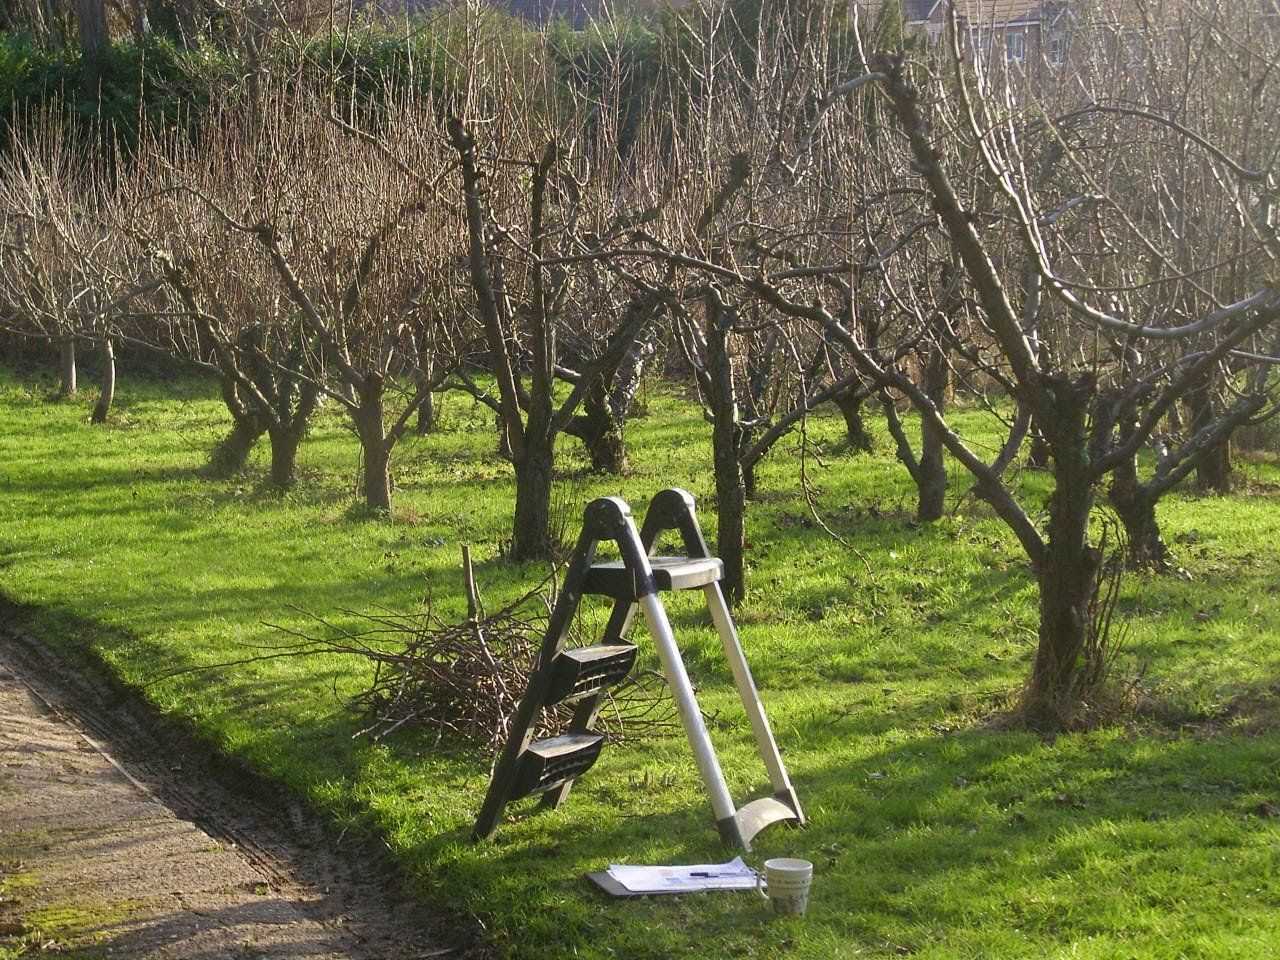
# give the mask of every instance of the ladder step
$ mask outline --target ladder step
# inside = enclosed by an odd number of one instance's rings
[[[591,645],[562,651],[554,661],[554,674],[544,706],[548,706],[568,700],[576,700],[614,686],[627,676],[636,660],[637,646],[629,643]]]
[[[521,754],[510,799],[516,799],[535,793],[545,792],[577,777],[590,768],[598,759],[604,740],[602,735],[591,733],[569,733],[533,743]]]
[[[686,590],[700,588],[720,580],[723,572],[723,564],[719,558],[653,557],[650,560],[657,589],[661,591]],[[594,564],[588,569],[584,586],[584,593],[600,594],[617,599],[635,599],[635,587],[632,572],[619,561]]]

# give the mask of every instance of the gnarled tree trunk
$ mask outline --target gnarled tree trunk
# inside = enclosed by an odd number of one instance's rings
[[[1044,425],[1051,445],[1054,487],[1047,506],[1048,524],[1043,550],[1035,565],[1040,594],[1040,620],[1037,652],[1025,704],[1028,717],[1056,727],[1075,706],[1075,701],[1088,693],[1082,686],[1093,674],[1086,657],[1098,652],[1090,647],[1092,609],[1098,586],[1098,574],[1102,560],[1099,551],[1089,543],[1089,522],[1097,489],[1088,448],[1086,406],[1089,381],[1073,382],[1061,377],[1050,384],[1056,406],[1056,423]]]
[[[944,514],[948,481],[943,438],[941,433],[928,418],[922,418],[920,456],[916,458],[891,400],[886,396],[882,400],[899,459],[906,467],[917,487],[917,523],[930,523],[939,520]],[[949,369],[946,355],[938,344],[930,346],[924,360],[920,388],[939,413],[945,410],[949,383]]]
[[[1063,469],[1055,464],[1056,487],[1049,506],[1049,530],[1043,559],[1037,571],[1040,594],[1039,642],[1029,689],[1029,713],[1051,719],[1058,714],[1077,687],[1077,681],[1084,671],[1081,659],[1085,655],[1091,627],[1090,612],[1095,595],[1101,555],[1088,541],[1088,526],[1093,496],[1092,487],[1074,466]]]
[[[930,423],[924,421],[921,425],[921,454],[916,478],[918,494],[916,521],[922,523],[936,522],[944,515],[947,487],[947,475],[942,442],[937,432]]]
[[[592,384],[582,401],[582,413],[575,416],[566,431],[581,440],[590,458],[593,471],[613,475],[623,475],[629,468],[622,421],[615,413],[610,401],[610,385],[602,376]]]
[[[1115,469],[1107,497],[1123,526],[1128,543],[1128,564],[1135,569],[1164,569],[1168,563],[1168,550],[1162,538],[1155,511],[1157,497],[1138,480],[1136,460],[1130,459]]]
[[[722,446],[719,438],[714,441],[714,469],[716,485],[718,522],[717,531],[717,553],[724,566],[722,586],[729,601],[736,604],[744,595],[745,571],[745,532],[746,490],[742,478],[739,462],[731,446]]]
[[[101,79],[102,56],[111,43],[104,0],[73,0],[76,16],[78,37],[82,55],[83,82],[86,95],[91,99],[96,98]]]
[[[390,472],[391,445],[388,441],[384,420],[384,384],[380,377],[371,373],[359,389],[359,408],[353,415],[362,450],[362,493],[366,506],[373,511],[390,513],[392,500],[392,486]]]
[[[110,337],[104,337],[101,344],[100,361],[102,368],[100,375],[100,393],[91,418],[93,423],[102,424],[107,422],[114,399],[116,387],[116,368],[113,342]]]
[[[60,397],[71,398],[77,394],[77,374],[75,340],[71,337],[66,337],[59,342],[60,369]]]
[[[287,428],[272,428],[268,430],[271,452],[270,482],[273,487],[280,489],[286,489],[294,486],[297,480],[297,456],[302,436],[299,430]]]
[[[258,416],[252,413],[239,416],[233,415],[233,426],[229,434],[217,444],[211,453],[209,463],[210,471],[216,476],[229,476],[244,470],[254,446],[265,431]]]
[[[861,386],[854,386],[836,395],[833,399],[843,418],[845,426],[845,441],[850,450],[867,453],[872,451],[874,443],[872,435],[867,429],[863,415],[863,408],[867,396]]]
[[[553,456],[550,444],[527,438],[525,453],[514,461],[516,477],[516,499],[510,559],[516,562],[547,558],[553,550],[550,522],[550,507],[553,479]]]
[[[723,564],[722,588],[729,603],[738,603],[745,593],[745,520],[747,493],[742,467],[742,439],[733,379],[732,362],[728,341],[729,331],[714,314],[707,329],[707,405],[712,415],[712,451],[717,500],[717,553]]]
[[[253,448],[259,439],[266,431],[266,425],[259,411],[242,401],[234,384],[225,376],[220,383],[222,397],[233,421],[232,429],[226,438],[219,442],[210,454],[209,469],[214,476],[225,477],[242,471],[246,466]]]
[[[1040,469],[1048,467],[1050,459],[1050,451],[1048,445],[1041,434],[1033,428],[1027,463],[1029,467]]]
[[[1196,474],[1196,488],[1202,491],[1222,495],[1229,494],[1233,488],[1234,474],[1231,440],[1227,439],[1205,452],[1197,465]]]
[[[417,435],[422,436],[428,435],[436,430],[437,420],[434,394],[428,390],[423,395],[417,410],[416,431]]]
[[[1202,454],[1197,463],[1195,486],[1199,491],[1224,495],[1231,492],[1233,476],[1231,445],[1229,439]],[[1210,372],[1195,391],[1188,395],[1188,405],[1191,412],[1189,433],[1194,435],[1214,422],[1221,414],[1221,406],[1215,394],[1213,376]]]

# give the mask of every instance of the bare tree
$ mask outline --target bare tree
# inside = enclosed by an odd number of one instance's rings
[[[140,213],[131,228],[159,266],[174,297],[174,314],[186,321],[166,334],[177,350],[215,367],[235,427],[214,454],[225,466],[240,468],[256,440],[266,432],[272,445],[272,482],[281,487],[295,482],[297,448],[320,396],[328,396],[347,410],[362,450],[361,491],[368,508],[387,512],[392,500],[391,454],[430,391],[438,388],[449,368],[447,359],[423,349],[434,342],[441,311],[433,308],[434,281],[430,256],[448,236],[422,183],[381,162],[376,149],[333,125],[324,101],[283,85],[268,96],[255,95],[256,111],[228,111],[195,147],[163,146],[150,162],[150,187],[137,187]]]
[[[74,150],[66,141],[56,120],[50,117],[37,120],[31,127],[31,137],[12,151],[0,168],[0,207],[4,220],[3,248],[0,252],[0,288],[14,332],[55,344],[59,348],[61,395],[72,398],[77,392],[76,344],[81,341],[99,349],[100,389],[92,416],[93,423],[107,422],[116,391],[115,328],[135,299],[159,286],[144,264],[131,257],[114,230],[111,192],[106,189],[106,164],[92,146]]]
[[[1261,167],[1247,167],[1207,139],[1155,110],[1105,110],[1097,96],[1085,111],[1055,117],[1034,98],[1018,100],[1013,77],[970,69],[954,25],[940,59],[916,61],[891,52],[859,57],[865,70],[819,99],[815,122],[794,124],[771,177],[794,184],[792,204],[807,205],[809,216],[778,237],[776,228],[743,222],[733,244],[756,255],[738,262],[645,237],[650,256],[699,272],[837,340],[867,382],[905,398],[974,481],[974,492],[1006,522],[1030,558],[1040,589],[1039,644],[1026,695],[1028,713],[1055,723],[1085,696],[1097,639],[1092,619],[1101,557],[1089,534],[1092,510],[1105,481],[1152,438],[1173,406],[1226,361],[1268,366],[1280,316],[1280,283],[1276,276],[1276,224],[1258,213],[1274,183],[1274,150]],[[903,345],[930,342],[954,353],[945,327],[903,321],[869,339],[863,318],[892,297],[909,304],[901,319],[929,318],[933,299],[907,261],[914,255],[910,237],[916,229],[943,237],[954,250],[960,302],[971,303],[983,337],[982,374],[1007,385],[1020,414],[1008,421],[1010,441],[984,458],[913,371]],[[1138,174],[1151,166],[1144,145],[1153,137],[1175,151],[1185,148],[1214,170],[1213,184],[1254,237],[1243,254],[1259,266],[1256,286],[1239,296],[1208,262],[1176,261],[1167,248],[1181,238],[1152,234],[1134,214],[1154,185]],[[851,257],[847,231],[810,185],[816,171],[854,185],[844,222],[866,222],[866,195],[838,159],[865,130],[869,112],[885,113],[905,157],[887,149],[879,162],[893,164],[902,188],[918,198],[920,215],[874,257]],[[1050,449],[1051,491],[1044,506],[1028,502],[1003,476],[1030,416]],[[1258,409],[1272,377],[1254,376],[1234,384],[1238,403],[1202,430],[1194,444],[1211,445]],[[1272,58],[1249,58],[1253,74],[1237,88],[1262,102],[1275,95]],[[1156,266],[1140,282],[1112,280],[1111,261]],[[1210,11],[1197,21],[1208,34],[1229,34],[1231,20]],[[1037,167],[1048,152],[1061,155],[1055,178],[1045,186]]]
[[[516,498],[510,557],[518,561],[547,557],[553,549],[550,516],[556,438],[571,428],[587,396],[605,390],[652,315],[652,298],[647,292],[628,293],[588,251],[610,232],[617,217],[647,194],[634,170],[643,170],[644,156],[624,158],[618,148],[618,116],[596,117],[580,99],[559,106],[544,61],[530,68],[510,67],[488,76],[478,68],[485,60],[474,53],[464,60],[476,66],[446,122],[445,132],[455,156],[466,251],[467,301],[482,336],[494,397],[463,377],[463,385],[495,410],[501,433],[501,448],[508,452],[516,474]],[[577,370],[565,369],[561,335],[584,328],[583,316],[603,304],[618,315]],[[556,391],[558,381],[568,380],[571,386],[561,398]],[[484,33],[477,27],[467,41],[477,44]]]

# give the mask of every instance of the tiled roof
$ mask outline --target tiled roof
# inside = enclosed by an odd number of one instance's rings
[[[975,22],[1008,23],[1031,19],[1037,19],[1050,8],[1056,9],[1060,4],[1046,3],[1042,0],[955,0],[960,18]],[[945,17],[947,0],[896,0],[902,4],[906,19],[912,23],[932,18],[938,20]],[[884,0],[850,0],[864,15],[878,13]]]
[[[494,0],[493,5],[520,18],[537,23],[545,23],[556,17],[566,18],[575,25],[585,23],[602,6],[597,0]]]
[[[1040,0],[954,0],[958,16],[971,23],[982,23],[1003,24],[1040,19],[1046,5]],[[931,12],[931,18],[936,19],[946,17],[945,0],[936,4]]]
[[[536,24],[544,24],[555,18],[566,18],[576,26],[581,26],[603,7],[603,0],[486,0],[493,8]],[[451,2],[451,0],[377,0],[378,9],[384,13],[408,12],[415,14],[425,13]]]

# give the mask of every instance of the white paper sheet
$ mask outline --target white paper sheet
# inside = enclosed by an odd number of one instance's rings
[[[632,893],[642,894],[665,893],[682,893],[721,890],[750,890],[756,887],[756,872],[745,864],[740,856],[727,863],[678,866],[645,866],[611,865],[607,873]]]

